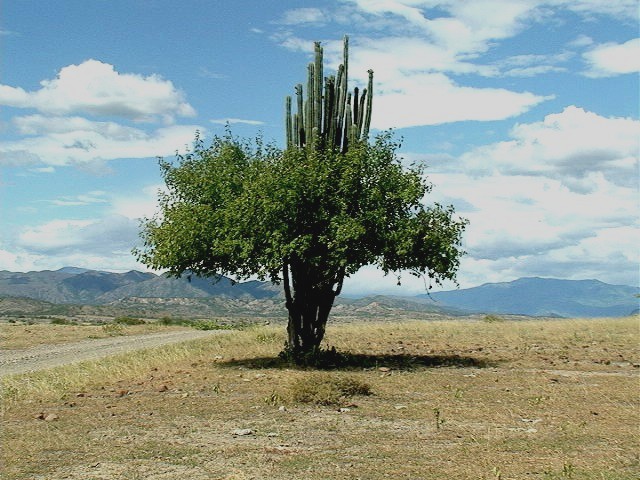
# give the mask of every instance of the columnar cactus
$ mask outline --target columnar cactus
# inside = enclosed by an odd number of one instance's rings
[[[297,113],[292,113],[292,96],[286,96],[286,136],[287,148],[294,147],[302,148],[309,147],[319,148],[330,147],[345,153],[351,143],[368,138],[371,119],[373,80],[373,70],[368,71],[369,76],[367,88],[361,91],[355,86],[353,93],[348,92],[348,37],[344,36],[343,63],[339,66],[337,74],[323,78],[323,51],[320,42],[315,42],[315,60],[308,65],[307,96],[305,101],[302,84],[295,85]]]

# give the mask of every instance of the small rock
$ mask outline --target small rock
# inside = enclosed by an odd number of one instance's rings
[[[351,409],[346,407],[342,407],[338,409],[338,412],[343,413],[350,412],[351,410]]]
[[[166,385],[161,385],[163,386],[159,387],[158,392],[165,392],[169,390],[168,386]]]
[[[287,410],[288,409],[284,406],[281,406],[277,409],[281,412],[286,412]]]
[[[253,430],[249,429],[236,429],[231,432],[233,436],[245,436],[252,435],[254,434]]]
[[[60,417],[56,414],[51,413],[45,416],[44,417],[44,421],[49,422],[57,421],[59,418]]]
[[[130,391],[126,390],[120,390],[116,392],[116,395],[119,397],[123,397],[130,394]]]
[[[392,370],[388,367],[380,367],[379,366],[378,371],[383,372],[389,372]]]
[[[521,420],[522,422],[536,424],[542,421],[543,420],[538,418],[536,419],[521,418]]]
[[[408,407],[405,405],[396,405],[393,407],[397,410],[407,409]]]
[[[277,433],[273,432],[269,432],[268,434],[267,432],[267,437],[274,438],[272,437],[277,437],[280,435]]]

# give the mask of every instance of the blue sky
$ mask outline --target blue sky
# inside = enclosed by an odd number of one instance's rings
[[[368,69],[374,69],[373,131],[392,128],[403,140],[402,157],[427,165],[427,177],[436,187],[424,201],[451,204],[471,222],[464,238],[466,252],[458,275],[461,288],[533,275],[575,279],[595,278],[609,283],[638,285],[640,232],[638,194],[640,45],[637,0],[451,0],[219,1],[111,0],[4,1],[0,21],[0,269],[16,271],[55,269],[70,265],[113,271],[144,269],[129,253],[138,240],[139,217],[152,215],[161,181],[156,156],[171,157],[191,144],[197,129],[207,137],[224,131],[227,121],[236,135],[265,137],[282,145],[284,99],[305,76],[315,40],[322,41],[328,72],[339,64],[342,36],[350,35],[350,78],[354,84],[365,84]],[[402,287],[372,268],[364,268],[345,287],[345,293],[423,293],[424,281],[404,275]]]

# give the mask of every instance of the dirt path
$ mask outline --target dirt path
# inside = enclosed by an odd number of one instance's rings
[[[127,336],[112,337],[101,339],[84,340],[79,342],[56,345],[45,345],[27,349],[15,350],[0,350],[0,377],[8,375],[30,372],[83,361],[99,359],[108,356],[136,350],[154,347],[201,338],[216,334],[227,334],[231,331],[217,330],[206,331],[196,330],[169,332]]]

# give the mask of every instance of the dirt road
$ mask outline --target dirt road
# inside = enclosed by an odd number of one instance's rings
[[[94,360],[121,353],[201,338],[216,334],[229,334],[231,331],[217,330],[206,331],[196,330],[187,330],[161,333],[155,333],[139,335],[112,337],[101,339],[94,339],[71,343],[56,345],[45,345],[27,349],[15,350],[0,350],[0,377],[13,374],[25,373],[88,360]]]

